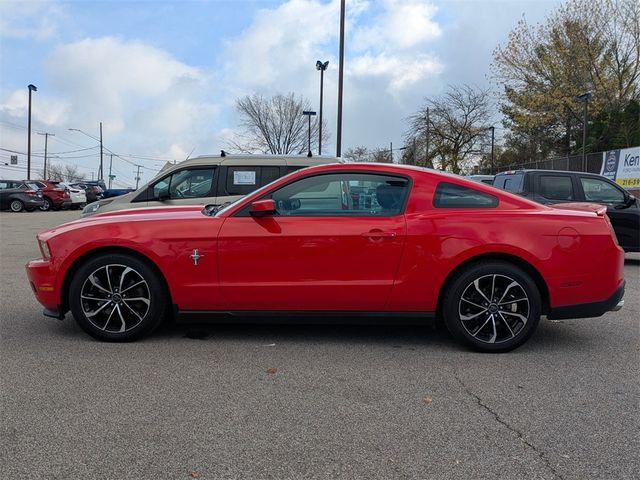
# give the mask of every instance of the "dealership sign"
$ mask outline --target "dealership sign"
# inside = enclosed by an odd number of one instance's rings
[[[640,147],[630,148],[603,152],[603,160],[601,174],[627,189],[633,189],[640,188]]]

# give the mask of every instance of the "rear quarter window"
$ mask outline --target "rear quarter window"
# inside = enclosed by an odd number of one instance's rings
[[[439,208],[495,208],[499,202],[497,197],[493,195],[473,189],[473,188],[445,182],[441,182],[436,188],[433,200],[434,207]]]
[[[520,173],[516,174],[497,175],[493,182],[493,186],[513,193],[521,193],[523,190],[523,184],[524,174]]]

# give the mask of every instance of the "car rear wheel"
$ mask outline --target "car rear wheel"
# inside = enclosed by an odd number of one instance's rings
[[[516,348],[526,342],[534,332],[539,322],[541,309],[541,301],[540,294],[535,283],[527,273],[514,265],[504,262],[483,262],[471,266],[458,273],[449,285],[443,300],[443,309],[445,324],[453,336],[481,352],[505,352]]]
[[[14,212],[21,212],[24,208],[22,201],[18,200],[12,200],[10,203],[10,210]]]
[[[166,315],[168,305],[166,289],[157,271],[146,262],[126,254],[99,255],[86,263],[75,273],[69,289],[69,305],[74,317],[82,329],[95,338],[106,341],[132,341],[151,333],[162,321]]]
[[[38,208],[42,211],[48,211],[52,209],[53,204],[51,200],[49,198],[45,197],[43,199],[44,202],[43,205]]]

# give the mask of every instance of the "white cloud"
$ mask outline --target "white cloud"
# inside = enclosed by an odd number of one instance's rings
[[[46,40],[57,35],[59,28],[59,22],[65,16],[64,11],[60,4],[48,1],[8,1],[4,0],[0,2],[0,37],[9,38]]]
[[[375,147],[380,141],[380,132],[399,141],[405,126],[402,119],[410,113],[405,108],[415,108],[415,102],[421,99],[423,88],[443,71],[444,67],[436,55],[427,51],[428,42],[440,34],[440,29],[434,19],[436,8],[429,2],[390,0],[384,3],[380,11],[372,12],[373,2],[347,2],[346,47],[343,146],[362,144]],[[329,60],[330,64],[325,76],[325,116],[332,139],[326,147],[330,152],[335,135],[335,118],[337,106],[337,43],[339,32],[339,0],[326,3],[310,0],[292,0],[274,9],[263,9],[257,14],[249,27],[236,38],[227,43],[224,79],[222,83],[230,86],[227,108],[232,109],[232,100],[255,91],[269,95],[278,92],[295,92],[308,98],[318,108],[319,73],[315,69],[315,60]],[[231,117],[230,126],[235,122]]]
[[[372,48],[389,49],[408,49],[438,38],[442,32],[440,27],[433,18],[437,10],[436,6],[429,2],[412,0],[385,0],[384,5],[384,11],[366,26],[356,31],[354,35],[354,49],[359,50],[364,50]]]

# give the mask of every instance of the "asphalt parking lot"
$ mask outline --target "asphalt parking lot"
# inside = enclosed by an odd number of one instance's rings
[[[0,322],[0,479],[263,479],[359,478],[366,479],[450,479],[473,478],[538,479],[636,479],[640,468],[639,361],[640,311],[640,254],[626,255],[627,291],[623,310],[599,318],[558,322],[543,320],[535,336],[524,346],[510,354],[486,355],[469,352],[432,326],[256,326],[164,327],[149,338],[134,344],[101,344],[83,333],[69,314],[64,322],[45,318],[29,287],[23,265],[39,255],[34,235],[38,230],[80,217],[78,212],[41,212],[15,214],[0,212],[0,268],[2,272]]]

